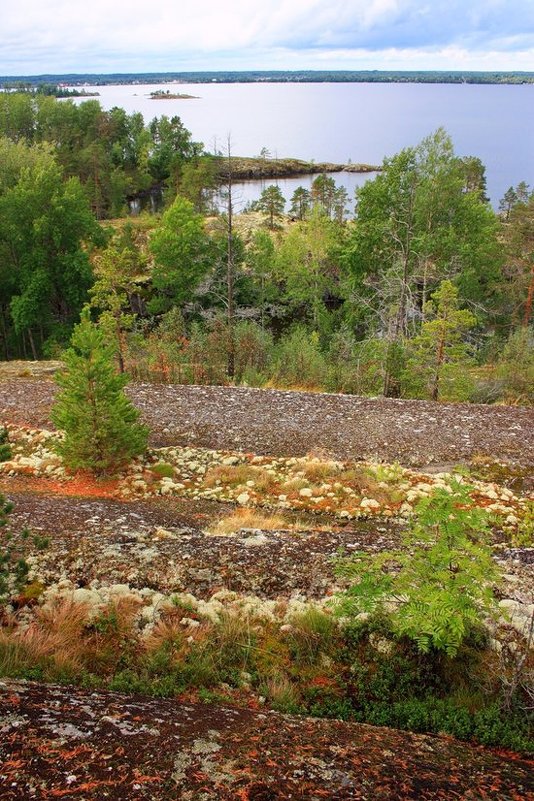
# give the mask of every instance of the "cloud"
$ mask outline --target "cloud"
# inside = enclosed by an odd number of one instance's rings
[[[342,68],[365,57],[370,65],[393,51],[409,63],[423,55],[429,69],[448,52],[474,53],[481,64],[487,62],[486,53],[496,54],[500,65],[509,59],[510,69],[517,69],[517,53],[524,57],[524,69],[534,69],[534,0],[274,0],[270,3],[258,0],[165,0],[152,4],[139,0],[111,4],[106,0],[93,0],[89,6],[80,0],[20,0],[4,8],[0,33],[0,74],[40,72],[184,69],[191,63],[198,69],[225,69],[229,63],[242,63],[241,68],[268,68],[270,64],[280,66],[280,54],[284,53],[292,68],[317,66]]]

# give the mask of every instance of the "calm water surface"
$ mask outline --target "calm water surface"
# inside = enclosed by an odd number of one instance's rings
[[[493,203],[497,203],[508,187],[522,180],[534,185],[534,85],[360,84],[327,83],[323,84],[212,84],[168,85],[169,90],[198,96],[188,100],[151,100],[150,92],[162,86],[134,85],[96,87],[103,107],[121,106],[129,112],[140,111],[147,122],[155,116],[178,114],[195,139],[203,142],[207,150],[224,149],[229,133],[235,155],[254,156],[265,146],[274,157],[293,157],[316,161],[380,163],[404,147],[418,144],[425,137],[442,125],[452,137],[457,155],[477,155],[486,166],[488,191]],[[344,182],[350,192],[370,176],[348,174]],[[298,178],[294,186],[306,182]]]

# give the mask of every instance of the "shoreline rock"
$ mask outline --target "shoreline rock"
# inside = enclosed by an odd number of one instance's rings
[[[258,180],[269,178],[280,178],[295,177],[316,174],[342,172],[360,173],[381,172],[381,166],[359,163],[343,164],[328,162],[312,162],[291,158],[284,158],[275,160],[250,157],[231,157],[232,181]],[[218,178],[221,182],[225,180],[228,173],[227,159],[220,157],[219,162]]]

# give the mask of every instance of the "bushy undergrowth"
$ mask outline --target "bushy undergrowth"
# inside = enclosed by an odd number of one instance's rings
[[[405,348],[399,343],[392,363],[386,340],[372,337],[358,342],[350,328],[342,326],[332,332],[320,332],[300,324],[279,335],[276,341],[271,333],[252,320],[237,322],[234,330],[235,364],[234,382],[248,386],[299,389],[376,396],[384,391],[386,371],[396,376],[400,396],[410,398],[430,398],[426,385],[419,380],[419,366],[416,360],[406,362]],[[218,318],[208,324],[192,323],[188,330],[179,312],[174,309],[162,318],[159,326],[149,334],[130,334],[125,358],[128,371],[134,378],[167,383],[202,384],[228,384],[227,359],[229,336],[225,322]],[[449,368],[445,364],[441,399],[482,403],[508,402],[530,403],[534,394],[532,372],[532,349],[527,333],[519,332],[512,337],[494,363]],[[447,391],[449,377],[452,390]]]
[[[177,598],[176,604],[165,606],[150,632],[142,634],[136,622],[140,603],[125,598],[91,614],[87,607],[67,601],[36,613],[35,621],[24,630],[5,626],[0,633],[0,675],[42,680],[165,697],[196,697],[200,700],[238,701],[263,696],[265,703],[282,712],[355,720],[424,732],[447,733],[459,738],[529,752],[534,748],[519,692],[506,712],[502,703],[501,684],[496,677],[498,655],[487,649],[485,639],[474,632],[453,658],[433,649],[422,655],[407,638],[395,636],[386,618],[378,617],[343,625],[328,612],[312,606],[286,620],[230,609],[214,622]]]

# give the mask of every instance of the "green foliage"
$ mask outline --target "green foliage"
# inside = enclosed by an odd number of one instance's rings
[[[520,519],[517,528],[512,534],[512,547],[529,548],[534,547],[534,501],[527,501],[524,508],[522,509]]]
[[[77,178],[65,179],[48,146],[32,146],[0,139],[0,302],[5,320],[16,336],[27,335],[33,358],[37,359],[44,340],[72,325],[86,300],[92,277],[86,245],[100,240],[101,232],[92,215],[83,189]]]
[[[284,285],[286,301],[294,311],[312,320],[314,326],[318,326],[321,316],[326,311],[325,302],[326,297],[338,297],[340,290],[340,270],[337,260],[338,226],[329,219],[319,208],[315,208],[309,218],[292,226],[282,241],[276,253],[276,277]]]
[[[426,319],[417,335],[409,341],[409,356],[403,378],[405,383],[411,388],[410,394],[416,397],[429,397],[435,401],[439,399],[452,400],[463,400],[468,399],[472,384],[469,380],[467,368],[472,362],[468,354],[468,349],[461,337],[476,324],[476,319],[472,313],[467,310],[458,308],[458,290],[450,281],[444,280],[432,295],[432,299],[425,304],[424,311]]]
[[[408,148],[384,162],[382,174],[358,189],[356,225],[352,228],[344,248],[343,259],[352,276],[353,291],[365,302],[365,321],[393,342],[416,333],[421,312],[429,295],[445,278],[454,277],[460,292],[460,301],[473,300],[492,308],[502,257],[497,237],[498,224],[494,214],[481,197],[480,180],[473,182],[467,173],[465,161],[455,157],[451,140],[442,128],[413,148]]]
[[[534,400],[534,332],[523,325],[509,336],[497,365],[496,375],[502,383],[501,391],[504,397],[515,402],[521,401],[531,404]]]
[[[168,478],[173,478],[175,475],[175,470],[173,465],[163,462],[159,462],[151,466],[152,472],[156,475],[161,478],[167,477]]]
[[[6,428],[0,426],[0,462],[10,460],[12,456],[12,452],[11,447],[9,443],[9,439],[8,432]]]
[[[191,202],[182,197],[178,196],[171,207],[164,214],[160,225],[154,232],[150,240],[150,249],[155,261],[155,268],[153,274],[153,285],[157,293],[151,304],[152,311],[166,311],[173,305],[181,305],[191,298],[196,287],[204,276],[213,260],[214,254],[210,245],[210,240],[204,229],[202,216],[196,213]]]
[[[21,589],[26,582],[29,569],[25,560],[13,545],[13,536],[7,528],[8,517],[14,506],[0,493],[0,603],[4,602],[13,592]],[[26,529],[22,534],[22,540],[27,539],[29,535]]]
[[[468,487],[455,481],[449,488],[437,488],[431,496],[420,501],[415,510],[416,520],[403,538],[404,550],[377,554],[359,554],[338,564],[339,573],[355,582],[340,598],[340,613],[353,617],[362,612],[384,614],[390,619],[392,629],[397,636],[404,636],[414,641],[421,652],[426,653],[433,649],[454,656],[473,629],[484,616],[494,613],[496,606],[491,584],[498,580],[499,574],[485,540],[488,535],[488,514],[471,503]]]
[[[291,198],[291,203],[289,213],[297,219],[302,220],[307,216],[311,203],[311,196],[309,190],[299,186],[295,190]]]
[[[65,438],[57,446],[67,466],[73,469],[86,468],[98,473],[114,471],[130,459],[146,450],[147,429],[137,423],[139,414],[125,395],[123,389],[128,380],[125,376],[116,374],[113,365],[113,345],[106,344],[103,333],[90,320],[88,314],[84,313],[80,324],[75,328],[69,349],[65,354],[66,370],[57,375],[56,381],[61,390],[52,411],[52,420],[57,427],[65,432]]]
[[[275,225],[275,218],[280,218],[283,214],[285,204],[285,200],[279,186],[272,185],[265,188],[262,192],[259,199],[256,204],[258,210],[263,212],[267,215],[270,229],[274,229]]]
[[[316,608],[312,607],[307,611],[295,616],[291,619],[291,627],[287,637],[287,642],[292,656],[297,664],[316,664],[322,654],[327,654],[331,651],[336,632],[336,623],[332,616]]]
[[[277,385],[290,387],[295,386],[314,388],[322,385],[325,379],[327,371],[327,364],[319,346],[319,337],[315,332],[309,333],[305,327],[297,325],[289,335],[281,340],[277,345],[274,360],[273,373],[274,381]]]

